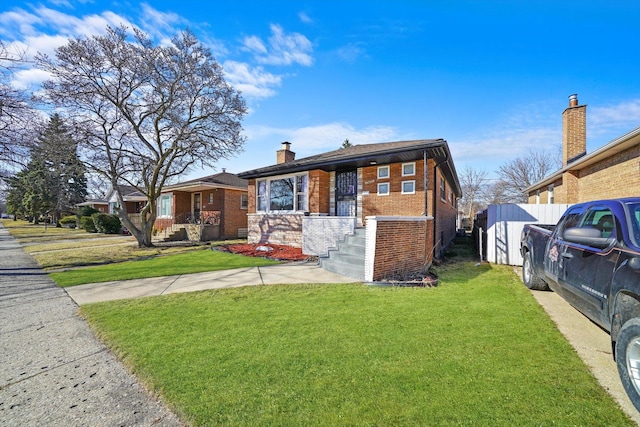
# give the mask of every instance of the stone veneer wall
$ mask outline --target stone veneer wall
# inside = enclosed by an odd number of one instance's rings
[[[303,254],[312,256],[327,255],[329,248],[336,247],[339,241],[344,239],[345,235],[350,234],[354,234],[356,225],[356,217],[316,216],[305,216],[302,220],[302,248]]]
[[[434,221],[432,217],[387,217],[373,216],[366,219],[365,281],[369,282],[387,279],[405,279],[409,274],[418,273],[429,268],[433,259],[433,248],[432,237]]]
[[[248,214],[248,243],[254,243],[259,244],[266,243],[286,245],[294,247],[302,247],[303,239],[302,234],[302,222],[303,214]]]

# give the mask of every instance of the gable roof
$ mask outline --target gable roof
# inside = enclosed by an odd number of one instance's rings
[[[615,139],[599,149],[589,154],[583,156],[571,162],[564,167],[538,182],[523,190],[524,193],[528,194],[531,192],[545,187],[560,179],[567,171],[578,171],[594,164],[639,144],[640,144],[640,126],[627,133]]]
[[[248,180],[240,178],[235,174],[229,173],[227,171],[199,178],[194,179],[171,185],[165,186],[162,191],[175,190],[196,191],[200,191],[205,189],[220,188],[247,190],[248,186]]]
[[[424,139],[415,140],[356,145],[275,165],[265,167],[239,173],[239,177],[248,179],[259,178],[318,169],[326,171],[336,171],[361,167],[377,164],[381,165],[393,163],[414,161],[422,159],[425,152],[429,158],[433,158],[440,165],[445,176],[449,182],[453,184],[455,193],[458,197],[461,193],[460,186],[448,145],[444,139]]]
[[[147,197],[143,193],[139,191],[134,187],[129,185],[118,185],[118,188],[123,198],[123,201],[146,201]],[[115,189],[112,188],[107,195],[106,200],[112,202],[116,202],[117,200],[115,193]]]

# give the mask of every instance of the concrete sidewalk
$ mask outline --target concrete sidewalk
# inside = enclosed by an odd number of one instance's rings
[[[336,274],[320,268],[317,263],[302,261],[275,265],[208,272],[191,274],[88,284],[64,288],[70,297],[79,305],[112,300],[136,298],[186,292],[254,285],[314,283],[354,283],[359,281],[355,279]]]
[[[160,402],[150,395],[137,380],[94,335],[84,320],[77,316],[78,307],[62,288],[57,287],[0,223],[0,335],[0,426],[179,426],[181,421]]]

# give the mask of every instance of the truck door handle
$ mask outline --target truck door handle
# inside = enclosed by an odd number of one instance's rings
[[[561,254],[562,257],[568,259],[572,259],[573,257],[574,256],[570,253],[566,253],[566,252]]]

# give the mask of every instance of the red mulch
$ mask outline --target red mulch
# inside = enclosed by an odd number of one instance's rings
[[[221,247],[226,251],[247,256],[260,257],[265,257],[279,260],[294,261],[305,260],[309,257],[303,254],[301,248],[297,248],[284,245],[266,244],[235,244]],[[270,251],[258,250],[259,247],[267,247],[272,249]]]

